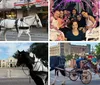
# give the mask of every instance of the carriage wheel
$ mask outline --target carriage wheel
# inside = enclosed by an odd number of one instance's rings
[[[82,76],[81,74],[80,78],[83,84],[89,84],[91,82],[92,78],[92,74],[88,71],[83,71]]]
[[[77,72],[75,70],[71,70],[69,74],[69,76],[70,80],[75,81],[77,80],[79,76]]]

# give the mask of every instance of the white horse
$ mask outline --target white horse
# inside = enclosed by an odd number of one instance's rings
[[[40,20],[38,15],[36,14],[30,16],[24,17],[20,19],[12,20],[14,19],[5,19],[1,20],[0,25],[0,34],[4,33],[3,34],[4,36],[6,41],[7,41],[6,34],[7,31],[10,30],[16,30],[18,32],[17,39],[18,41],[18,39],[22,34],[23,32],[29,36],[29,41],[31,41],[30,28],[33,24],[34,25],[37,27],[42,27],[42,25],[41,20]]]

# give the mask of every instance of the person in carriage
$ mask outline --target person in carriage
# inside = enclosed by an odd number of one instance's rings
[[[90,55],[84,56],[79,57],[76,61],[77,68],[78,70],[89,69],[93,69],[91,70],[95,73],[98,73],[99,69],[98,70],[98,65],[96,56],[93,56],[92,54],[88,54]]]

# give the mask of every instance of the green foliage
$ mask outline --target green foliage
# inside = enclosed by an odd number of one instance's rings
[[[96,54],[100,55],[100,44],[99,42],[97,46],[96,44]]]
[[[69,54],[71,55],[67,55],[66,57],[66,61],[68,61],[72,59],[73,57],[73,55]]]
[[[66,57],[66,61],[68,61],[74,58],[75,59],[77,59],[79,57],[76,53],[73,57],[73,54],[68,55]]]
[[[96,55],[97,59],[100,59],[100,43],[97,43],[99,44],[94,47],[96,47],[95,51],[96,49]]]

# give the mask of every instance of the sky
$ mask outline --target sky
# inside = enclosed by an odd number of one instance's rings
[[[95,48],[95,46],[99,43],[97,42],[88,42],[84,41],[86,42],[71,42],[71,44],[76,45],[85,45],[90,44],[91,46],[91,50],[93,46],[94,50]],[[59,43],[55,42],[57,43],[54,42],[50,43],[50,46],[54,46],[58,44]]]
[[[6,42],[8,43],[3,42],[5,43],[0,43],[0,60],[4,60],[8,58],[8,57],[12,57],[12,56],[17,50],[22,51],[22,50],[27,51],[32,43],[33,42],[28,42],[26,43],[27,42],[23,43],[19,42],[21,43],[17,42],[15,43],[11,42],[13,43],[9,42],[11,43]]]

